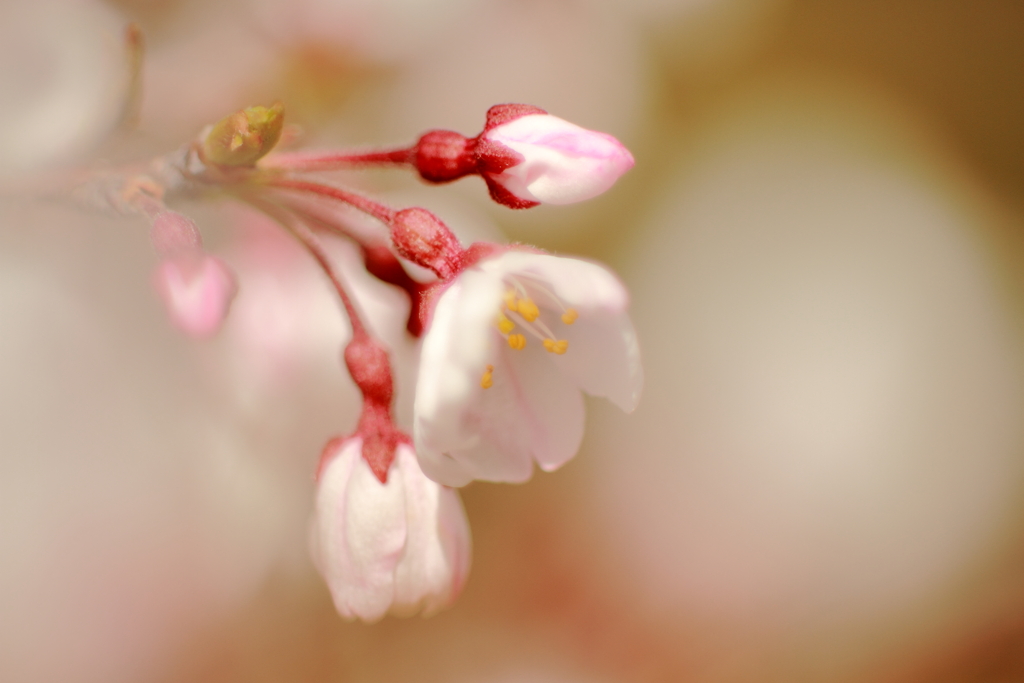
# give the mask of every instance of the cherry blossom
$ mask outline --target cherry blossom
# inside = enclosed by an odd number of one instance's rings
[[[558,468],[577,452],[583,435],[583,392],[608,398],[628,412],[637,405],[643,379],[625,288],[610,271],[595,263],[481,241],[466,248],[441,218],[421,206],[397,208],[308,174],[369,165],[411,166],[427,181],[442,184],[473,173],[484,177],[494,199],[518,209],[543,201],[569,201],[603,191],[632,163],[632,156],[611,137],[578,128],[528,105],[497,105],[488,111],[484,132],[472,139],[444,130],[427,131],[411,148],[372,151],[273,152],[296,132],[284,126],[284,106],[277,104],[244,108],[205,128],[193,142],[148,163],[74,175],[72,196],[96,207],[145,216],[151,221],[151,241],[160,261],[153,278],[174,324],[195,337],[210,336],[220,328],[236,291],[236,278],[223,262],[205,251],[197,224],[167,204],[183,197],[227,196],[267,216],[302,247],[333,290],[352,331],[340,359],[363,399],[355,430],[331,440],[320,456],[311,553],[342,617],[376,621],[386,615],[431,614],[454,601],[466,580],[471,555],[468,525],[455,487],[475,479],[520,482],[530,478],[535,460],[544,471]],[[419,376],[413,395],[413,439],[395,417],[395,368],[386,330],[367,325],[363,302],[353,295],[353,269],[391,285],[408,299],[395,309],[405,321],[403,340],[421,339]],[[346,240],[360,256],[344,263],[326,247],[325,238]],[[375,221],[373,229],[352,223],[352,211]]]
[[[545,472],[558,468],[577,453],[583,434],[584,409],[581,391],[609,399],[626,412],[635,409],[644,383],[638,346],[627,311],[629,297],[619,280],[603,266],[580,260],[511,249],[462,271],[440,296],[423,341],[415,401],[414,433],[417,453],[425,474],[441,483],[458,487],[474,479],[522,483],[531,476],[534,460]]]
[[[337,610],[345,618],[375,621],[390,613],[397,616],[429,615],[454,602],[467,577],[470,560],[470,539],[468,525],[458,493],[425,477],[410,445],[399,444],[385,484],[380,481],[362,455],[362,437],[333,440],[324,455],[329,458],[321,473],[311,537],[313,559],[328,585]]]

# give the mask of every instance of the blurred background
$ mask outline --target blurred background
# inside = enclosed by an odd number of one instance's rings
[[[1024,464],[1021,326],[1024,298],[1024,6],[1015,1],[833,0],[5,0],[0,9],[0,530],[0,680],[11,683],[306,681],[508,683],[840,681],[1024,681]],[[226,327],[214,341],[190,342],[170,327],[149,282],[154,262],[145,221],[33,199],[24,182],[84,164],[101,167],[166,154],[235,108],[282,99],[306,146],[406,145],[430,127],[477,134],[490,104],[521,101],[621,139],[635,154],[637,166],[606,195],[581,205],[512,212],[490,203],[478,178],[430,189],[399,171],[340,178],[395,206],[426,205],[467,238],[497,235],[609,263],[629,285],[649,383],[639,409],[631,416],[591,400],[584,449],[564,469],[516,487],[474,483],[462,491],[476,546],[468,587],[454,607],[435,617],[362,624],[341,621],[306,553],[315,461],[328,437],[351,430],[359,406],[337,359],[348,328],[313,264],[263,219],[227,202],[173,204],[199,222],[208,246],[236,270],[241,289]],[[402,296],[362,279],[359,298],[398,359],[399,413],[408,425],[414,347],[402,335]],[[139,107],[125,105],[133,81],[123,37],[128,21],[140,25],[147,45]]]

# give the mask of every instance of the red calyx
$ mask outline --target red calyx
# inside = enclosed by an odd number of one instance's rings
[[[474,152],[475,139],[467,138],[457,132],[445,130],[434,130],[423,135],[416,144],[413,163],[423,179],[433,183],[443,183],[452,181],[477,172],[477,164]]]
[[[485,133],[495,127],[524,116],[538,114],[548,114],[548,112],[535,106],[522,104],[513,104],[500,104],[490,107],[486,115],[486,120],[484,131]]]
[[[463,249],[456,238],[442,221],[425,209],[414,207],[396,212],[390,224],[392,241],[399,254],[416,264],[434,271],[441,279],[448,279],[454,274]]]
[[[524,116],[538,114],[548,114],[545,110],[530,105],[516,104],[499,104],[491,107],[487,113],[484,131],[476,138],[467,138],[454,131],[434,130],[423,135],[413,149],[412,162],[423,179],[433,183],[444,183],[453,181],[468,175],[480,174],[486,182],[492,199],[510,208],[521,209],[536,206],[538,202],[522,199],[514,195],[491,178],[522,161],[522,156],[505,146],[487,139],[486,133],[495,127]]]
[[[350,374],[363,396],[363,409],[355,435],[362,438],[362,456],[381,483],[386,483],[389,468],[394,459],[398,443],[405,439],[393,423],[390,407],[393,395],[393,380],[388,352],[364,332],[354,331],[352,340],[345,348],[344,359]]]

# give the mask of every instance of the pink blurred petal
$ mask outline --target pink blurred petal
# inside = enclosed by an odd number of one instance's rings
[[[208,338],[218,331],[227,313],[237,289],[234,276],[225,264],[217,258],[201,252],[195,252],[177,258],[161,261],[154,274],[154,284],[166,307],[172,322],[185,333],[196,338]]]

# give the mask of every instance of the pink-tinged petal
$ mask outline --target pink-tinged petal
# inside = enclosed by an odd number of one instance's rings
[[[487,389],[480,389],[475,399],[464,407],[461,417],[463,429],[472,436],[471,446],[446,450],[446,461],[454,464],[465,483],[472,479],[520,484],[531,477],[535,460],[546,472],[555,469],[575,455],[583,438],[584,408],[580,391],[561,373],[552,371],[546,352],[536,346],[521,351],[502,349],[493,360],[493,385]]]
[[[235,278],[226,265],[215,257],[198,251],[162,261],[154,273],[154,283],[172,321],[179,329],[196,338],[208,338],[218,331],[226,315],[236,291]]]
[[[492,176],[493,180],[520,199],[553,204],[569,204],[592,198],[609,189],[634,163],[632,155],[620,142],[610,135],[585,129],[556,117],[545,114],[535,114],[518,118],[489,130],[485,135],[486,140],[503,145],[522,156],[523,162]]]
[[[317,495],[313,542],[314,559],[327,583],[338,612],[345,617],[376,621],[389,611],[394,597],[394,573],[406,543],[404,484],[391,478],[385,486],[375,477],[361,456],[362,439],[354,438],[343,443],[338,455],[328,463],[321,475]]]
[[[401,445],[397,451],[392,476],[401,477],[405,492],[405,513],[408,530],[405,551],[395,570],[395,594],[391,613],[399,616],[415,614],[421,611],[427,616],[450,604],[460,593],[468,573],[470,553],[470,540],[468,524],[458,494],[453,490],[431,481],[421,471],[414,452],[409,446]]]

